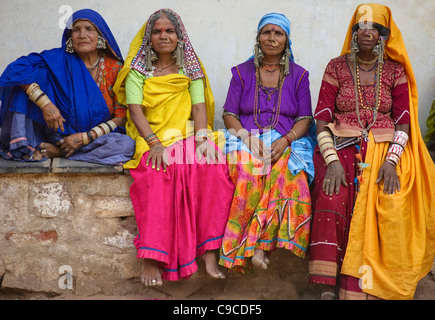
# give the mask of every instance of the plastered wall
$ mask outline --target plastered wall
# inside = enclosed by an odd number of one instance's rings
[[[230,79],[230,68],[246,59],[252,54],[258,21],[265,14],[271,12],[280,12],[288,16],[292,23],[291,36],[296,63],[300,64],[310,72],[311,91],[314,110],[317,102],[318,93],[324,69],[329,60],[339,55],[350,19],[357,5],[365,2],[352,0],[125,0],[121,1],[99,0],[0,0],[0,73],[12,61],[33,51],[40,51],[60,46],[62,30],[59,26],[64,20],[70,9],[74,11],[84,8],[90,8],[99,12],[110,26],[124,56],[127,54],[131,40],[150,14],[156,10],[165,7],[171,8],[181,16],[197,53],[207,69],[216,102],[215,130],[224,127],[220,116]],[[388,5],[392,9],[393,16],[403,35],[413,67],[417,82],[419,95],[419,118],[421,130],[424,135],[427,130],[426,121],[432,101],[435,96],[435,19],[435,0],[384,0],[377,3]]]

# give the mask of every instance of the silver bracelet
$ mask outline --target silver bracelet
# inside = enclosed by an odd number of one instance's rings
[[[195,141],[199,141],[197,140],[202,139],[204,138],[208,139],[208,133],[203,131],[201,132],[196,133],[195,137]]]

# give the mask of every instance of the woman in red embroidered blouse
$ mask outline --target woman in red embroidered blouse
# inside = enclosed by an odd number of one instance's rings
[[[429,203],[434,194],[432,185],[424,178],[418,178],[433,169],[425,162],[426,156],[420,148],[421,136],[416,118],[417,109],[415,81],[400,32],[392,19],[389,8],[375,4],[358,6],[351,22],[341,56],[331,60],[326,67],[314,116],[317,121],[318,144],[314,155],[315,177],[312,191],[313,215],[309,253],[310,282],[324,285],[321,299],[335,299],[338,284],[340,299],[412,299],[418,280],[427,273],[426,261],[431,261],[432,250],[427,249],[432,236],[415,237],[420,232],[425,235],[432,222]],[[369,285],[363,284],[361,274],[371,276]]]
[[[315,113],[316,120],[332,124],[330,128],[334,135],[347,137],[353,135],[358,135],[360,131],[356,111],[354,78],[350,53],[331,60],[326,68],[321,87],[318,104]],[[376,142],[391,141],[397,124],[409,124],[409,98],[408,85],[404,67],[399,63],[391,59],[386,59],[382,69],[382,75],[380,103],[376,120],[371,129]],[[359,64],[360,74],[365,73],[369,79],[368,83],[361,84],[361,88],[364,104],[372,108],[376,97],[375,83],[374,79],[376,70],[372,68],[374,64],[368,66]],[[361,109],[360,114],[361,119],[366,126],[374,120],[374,109]]]

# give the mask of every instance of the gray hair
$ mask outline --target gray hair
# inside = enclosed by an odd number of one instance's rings
[[[161,18],[162,16],[166,16],[168,18],[175,28],[176,33],[179,40],[182,40],[182,35],[181,28],[178,21],[177,17],[171,12],[164,9],[163,9],[161,10],[160,10],[154,14],[149,18],[150,30],[152,30],[157,20]]]

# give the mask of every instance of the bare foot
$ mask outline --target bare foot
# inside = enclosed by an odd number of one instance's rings
[[[44,157],[39,150],[35,150],[33,153],[33,154],[31,158],[33,160],[37,161],[41,161]],[[28,157],[27,159],[29,159]]]
[[[163,283],[161,278],[160,271],[158,266],[158,262],[156,260],[148,259],[143,259],[144,261],[142,269],[141,280],[142,283],[146,286],[161,286]]]
[[[60,157],[62,156],[62,152],[61,149],[54,145],[49,143],[43,142],[39,145],[41,154],[44,157],[51,158],[56,157]]]
[[[206,265],[206,270],[209,275],[213,278],[216,279],[225,279],[225,275],[222,272],[218,267],[216,256],[214,252],[212,251],[206,251],[201,257],[204,261]]]
[[[261,268],[262,269],[267,269],[267,264],[268,262],[269,264],[269,259],[265,257],[265,253],[263,250],[257,249],[256,249],[254,253],[254,255],[251,259],[252,263],[257,267]],[[266,259],[267,259],[267,263],[266,263]]]

